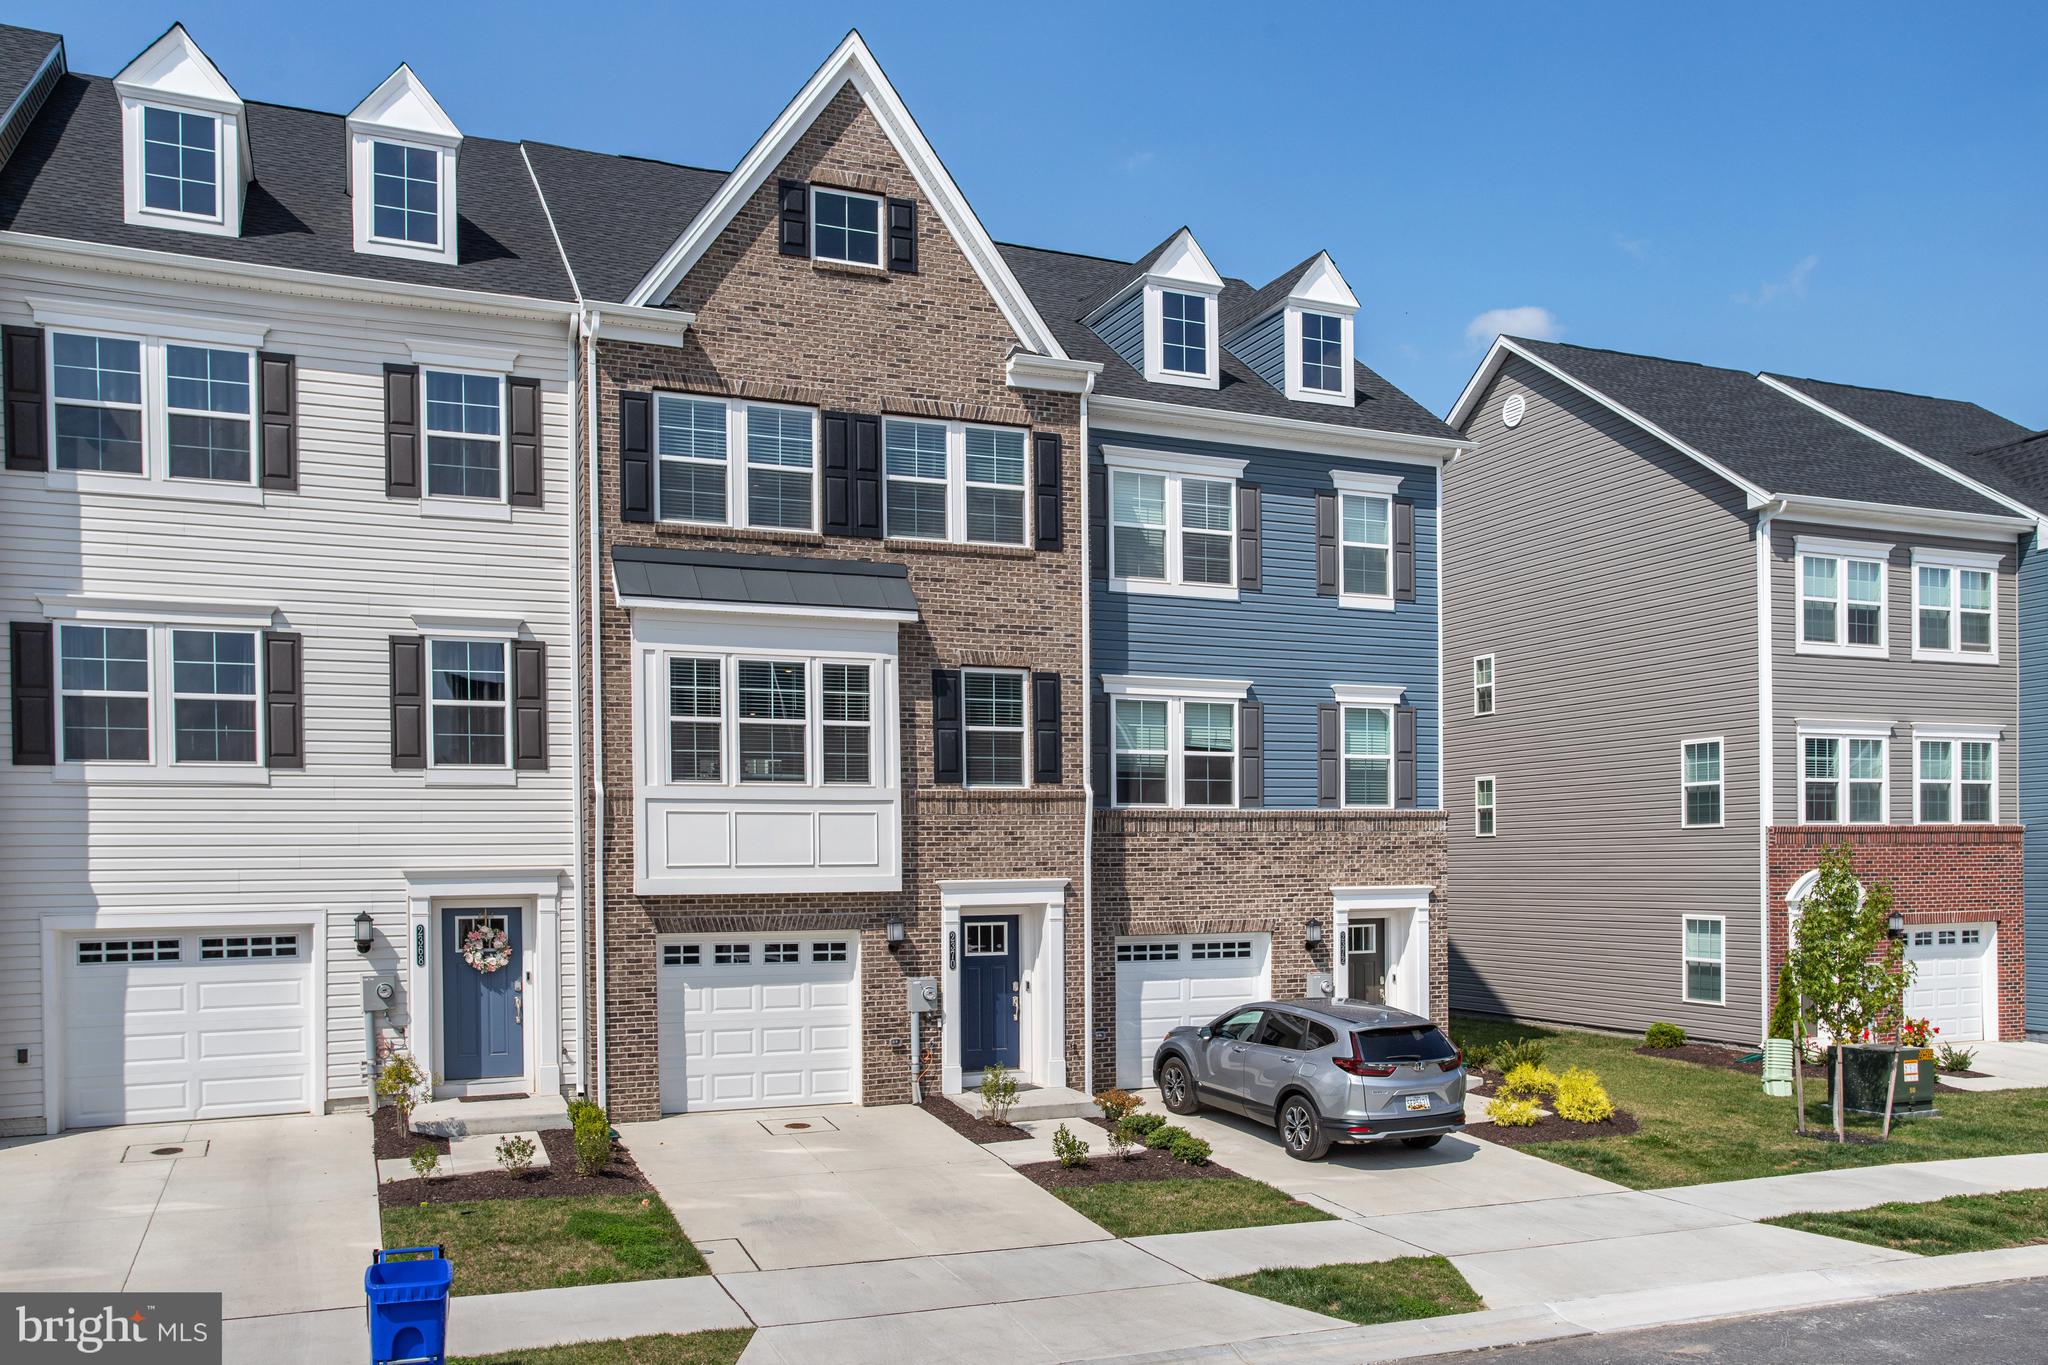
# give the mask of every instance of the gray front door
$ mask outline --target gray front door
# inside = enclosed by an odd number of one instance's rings
[[[444,909],[442,927],[442,1076],[449,1081],[496,1079],[524,1076],[521,914],[517,909]],[[510,962],[492,971],[481,971],[463,958],[462,946],[469,933],[481,924],[504,934],[510,945]]]
[[[1386,921],[1382,919],[1350,920],[1347,928],[1345,948],[1346,966],[1345,1000],[1357,1003],[1386,1004]]]

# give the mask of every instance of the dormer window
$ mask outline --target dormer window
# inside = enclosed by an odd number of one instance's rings
[[[1215,389],[1219,383],[1219,299],[1224,285],[1190,232],[1183,227],[1139,263],[1134,277],[1091,312],[1086,321],[1132,368],[1139,369],[1148,382]]]
[[[124,223],[225,236],[239,236],[243,195],[252,173],[241,98],[180,25],[175,25],[113,79],[121,107],[124,180]]]
[[[1344,372],[1342,335],[1344,320],[1334,315],[1303,311],[1301,318],[1301,384],[1306,389],[1327,393],[1342,393]]]
[[[454,264],[458,261],[456,175],[462,135],[410,68],[402,65],[347,116],[350,190],[353,204],[355,250],[362,253]]]
[[[151,211],[217,218],[219,211],[219,120],[210,115],[146,105],[142,111],[143,161],[143,205]]]
[[[1207,373],[1208,329],[1208,299],[1200,295],[1161,290],[1161,362],[1164,369],[1179,374],[1202,376]]]
[[[433,149],[380,140],[372,140],[372,237],[383,241],[433,247],[439,245],[439,152]]]

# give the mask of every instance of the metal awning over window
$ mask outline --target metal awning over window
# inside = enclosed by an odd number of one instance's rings
[[[918,620],[917,602],[903,565],[863,561],[619,546],[612,551],[615,590],[623,605],[819,616],[846,616],[907,622]]]

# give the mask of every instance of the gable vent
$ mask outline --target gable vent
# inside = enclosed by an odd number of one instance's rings
[[[1518,425],[1525,415],[1526,401],[1524,395],[1517,393],[1509,396],[1505,401],[1502,412],[1502,422],[1505,427],[1512,428]]]

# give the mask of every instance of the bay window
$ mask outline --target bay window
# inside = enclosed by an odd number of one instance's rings
[[[801,661],[742,659],[736,664],[737,772],[741,782],[806,782],[807,719],[806,700],[806,668]]]
[[[668,785],[865,787],[873,784],[878,760],[875,667],[872,663],[823,659],[755,657],[694,652],[664,655],[654,677],[665,699],[658,715]]]

